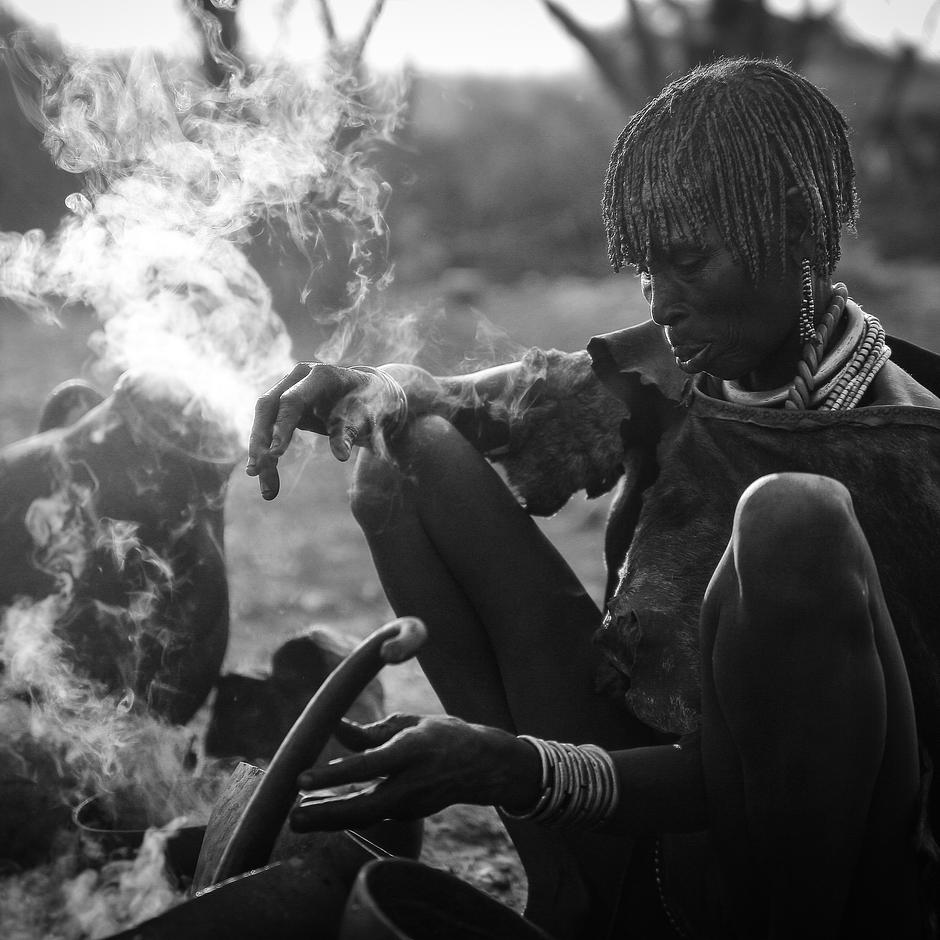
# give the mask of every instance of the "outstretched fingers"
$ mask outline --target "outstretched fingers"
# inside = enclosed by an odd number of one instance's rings
[[[343,717],[333,731],[334,737],[346,748],[353,751],[361,751],[374,746],[376,743],[368,732],[366,726]]]
[[[389,792],[385,778],[372,781],[369,785],[346,794],[330,794],[328,798],[321,794],[304,795],[290,814],[290,827],[297,832],[332,831],[371,825],[390,818],[399,818],[401,812],[399,797]]]
[[[385,747],[403,730],[416,726],[421,720],[418,716],[395,713],[378,721],[363,725],[344,718],[334,731],[335,738],[346,747],[361,753],[333,760],[327,764],[314,766],[301,773],[298,778],[299,789],[314,789],[367,780],[399,768],[402,764],[404,755],[396,756],[397,752]]]
[[[246,470],[247,476],[258,476],[262,495],[266,499],[274,499],[279,489],[279,477],[277,471],[277,460],[286,446],[283,436],[290,419],[288,415],[282,413],[284,393],[310,374],[313,367],[311,363],[299,363],[283,378],[257,400],[249,441],[249,450]],[[293,429],[287,434],[287,444]]]
[[[423,716],[395,715],[369,726],[344,726],[340,737],[351,731],[350,742],[356,746],[369,745],[362,751],[303,772],[298,779],[298,787],[305,792],[300,805],[291,814],[291,827],[300,831],[341,828],[372,823],[386,818],[411,819],[426,816],[455,803],[530,805],[537,791],[540,772],[538,756],[528,744],[503,730],[470,724],[448,715]],[[355,787],[354,792],[337,793],[337,788]]]
[[[395,715],[365,727],[348,721],[337,735],[342,742],[367,747],[363,752],[334,760],[325,765],[313,767],[298,776],[300,790],[327,791],[352,784],[367,784],[350,793],[314,792],[305,794],[291,815],[291,827],[298,831],[329,830],[369,824],[391,816],[401,809],[401,788],[393,784],[395,775],[407,769],[414,759],[413,749],[397,737],[400,732],[417,724],[421,720],[414,716]]]
[[[352,392],[368,385],[368,377],[353,370],[321,363],[300,363],[257,401],[249,445],[249,455],[245,473],[259,478],[262,497],[273,500],[279,489],[278,460],[288,448],[296,428],[330,435],[331,448],[339,460],[346,460],[354,443],[359,437],[365,438],[371,429],[370,409]]]
[[[397,713],[367,724],[359,723],[343,717],[332,732],[341,745],[353,751],[361,751],[380,746],[404,728],[414,726],[420,720],[415,716]]]

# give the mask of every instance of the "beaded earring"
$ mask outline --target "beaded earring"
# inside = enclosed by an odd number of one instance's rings
[[[813,272],[811,263],[809,259],[803,258],[801,268],[801,304],[799,322],[801,343],[806,343],[815,335],[816,329],[814,320],[815,306],[813,283]]]

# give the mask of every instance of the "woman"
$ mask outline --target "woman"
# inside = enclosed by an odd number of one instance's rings
[[[521,362],[461,378],[435,379],[412,367],[365,368],[302,364],[259,401],[247,465],[269,500],[277,494],[277,463],[296,427],[326,433],[339,460],[361,444],[352,503],[394,610],[422,617],[431,635],[421,663],[451,718],[398,717],[347,733],[363,752],[301,776],[301,788],[381,779],[354,797],[313,801],[292,816],[296,828],[333,829],[391,816],[425,815],[457,801],[499,806],[526,866],[530,890],[527,914],[556,936],[670,935],[749,937],[921,936],[930,907],[920,885],[931,840],[927,823],[928,755],[940,742],[937,644],[926,630],[935,611],[931,573],[940,538],[940,501],[933,470],[940,455],[940,400],[910,372],[937,368],[926,353],[896,342],[893,359],[882,328],[832,281],[843,227],[856,223],[857,197],[845,122],[830,101],[808,81],[773,61],[730,60],[697,69],[668,87],[629,121],[612,152],[603,211],[612,265],[637,267],[652,322],[592,340],[588,355],[533,351]],[[575,488],[601,493],[623,475],[604,546],[612,579],[606,619],[524,512],[553,512]],[[517,501],[480,454],[504,462]]]

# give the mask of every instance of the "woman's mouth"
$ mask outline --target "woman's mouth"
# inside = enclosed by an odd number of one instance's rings
[[[702,371],[702,367],[707,360],[712,344],[710,342],[703,345],[682,345],[673,347],[673,352],[677,365],[685,372],[693,373]]]

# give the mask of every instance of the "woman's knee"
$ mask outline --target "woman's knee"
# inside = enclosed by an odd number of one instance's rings
[[[732,545],[734,564],[741,597],[753,604],[765,602],[770,610],[785,613],[788,606],[805,615],[814,612],[832,617],[841,612],[858,613],[867,595],[866,583],[874,570],[867,541],[857,520],[849,491],[835,479],[812,474],[784,473],[762,477],[750,485],[739,500],[733,524]]]
[[[458,433],[449,422],[439,416],[429,415],[416,418],[399,435],[391,445],[390,452],[378,453],[366,448],[361,449],[355,465],[350,492],[350,504],[354,518],[366,532],[381,530],[387,526],[395,514],[399,513],[409,505],[409,488],[423,481],[429,467],[445,465],[448,460],[448,452],[453,449],[453,439]]]
[[[746,542],[749,551],[760,551],[763,545],[769,550],[771,541],[792,541],[810,551],[821,539],[842,540],[857,525],[849,492],[843,484],[830,477],[805,473],[778,473],[762,477],[753,482],[740,497],[734,519],[735,537]]]
[[[396,466],[385,457],[377,455],[370,450],[362,447],[355,462],[349,494],[351,511],[359,526],[367,533],[377,531],[386,526],[389,521],[394,499],[401,497],[403,480],[400,472]]]

